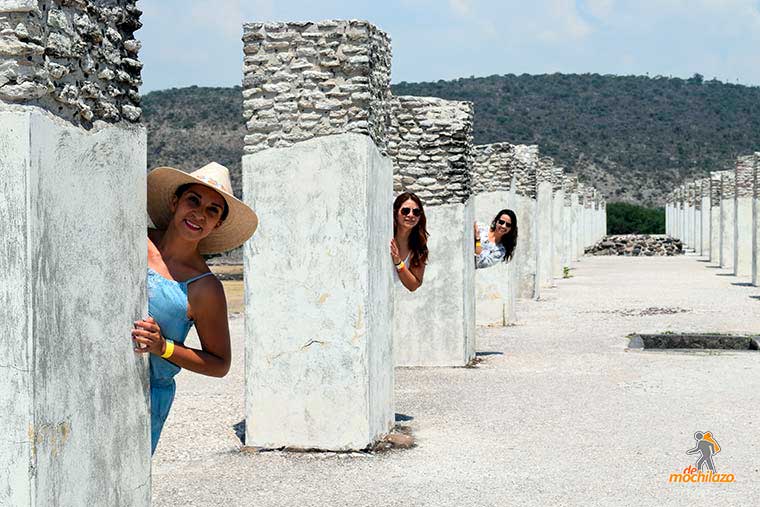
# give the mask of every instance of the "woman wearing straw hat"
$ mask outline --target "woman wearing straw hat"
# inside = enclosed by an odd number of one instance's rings
[[[256,213],[232,195],[228,168],[213,162],[190,174],[168,167],[156,168],[148,174],[148,213],[156,229],[148,230],[148,289],[149,317],[136,322],[132,333],[137,352],[150,353],[151,409],[151,445],[154,452],[174,398],[175,388],[174,376],[183,368],[209,376],[222,377],[229,371],[231,352],[226,300],[221,282],[211,273],[202,255],[224,252],[238,247],[252,235],[258,224]],[[183,344],[192,325],[196,326],[202,349],[192,349]]]

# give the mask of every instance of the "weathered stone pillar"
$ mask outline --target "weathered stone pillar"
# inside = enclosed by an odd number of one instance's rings
[[[690,182],[685,185],[686,189],[686,195],[685,226],[685,242],[689,250],[694,251],[695,238],[694,235],[694,221],[695,189],[694,182]]]
[[[146,316],[146,132],[139,124],[139,65],[133,33],[141,25],[134,1],[89,1],[67,2],[0,0],[0,245],[0,429],[0,506],[82,505],[150,505],[150,435],[147,358],[134,353],[130,332],[136,319]]]
[[[392,146],[389,152],[394,162],[394,188],[395,192],[408,191],[416,193],[424,202],[430,236],[428,244],[430,255],[422,286],[412,294],[399,284],[396,289],[396,311],[394,329],[394,353],[397,366],[465,366],[475,355],[475,331],[474,208],[471,198],[472,174],[472,128],[473,108],[471,103],[412,96],[394,98],[391,125]]]
[[[755,162],[753,169],[753,205],[752,212],[753,216],[752,233],[752,284],[756,286],[760,285],[760,152],[754,152]]]
[[[554,185],[553,160],[549,157],[541,157],[537,165],[536,178],[536,221],[538,233],[536,247],[538,261],[537,270],[541,287],[551,287],[553,283],[552,274],[554,246],[553,241],[553,191]]]
[[[722,176],[720,171],[710,172],[710,225],[709,240],[710,244],[709,251],[709,259],[711,263],[720,264],[721,252],[721,212],[722,190]]]
[[[711,189],[710,182],[710,178],[701,178],[700,183],[701,198],[700,201],[700,227],[701,225],[700,234],[701,241],[700,248],[700,255],[707,257],[710,255],[710,215],[711,211],[710,194]]]
[[[681,185],[679,188],[679,225],[680,239],[682,240],[685,250],[687,249],[688,229],[687,225],[688,203],[688,194],[686,185]]]
[[[389,110],[390,43],[386,34],[364,20],[244,24],[244,111],[248,119],[243,162],[243,189],[245,201],[258,211],[261,223],[255,237],[245,245],[246,345],[246,444],[251,446],[345,450],[366,448],[387,433],[394,425],[392,336],[393,282],[389,246],[392,236],[392,162],[385,154],[387,145],[386,120]]]
[[[665,196],[666,202],[665,208],[666,218],[666,222],[665,229],[666,235],[673,236],[672,225],[672,214],[673,192],[671,191]]]
[[[553,210],[552,220],[553,230],[552,235],[554,248],[552,257],[553,261],[552,268],[552,278],[562,278],[566,250],[565,245],[565,199],[564,182],[565,178],[563,168],[556,166],[553,170]]]
[[[563,217],[564,246],[565,250],[563,254],[563,275],[564,273],[564,267],[572,268],[573,264],[577,261],[577,219],[578,199],[577,190],[578,182],[576,176],[566,176],[563,181],[564,189],[564,197],[565,205]]]
[[[538,280],[538,252],[537,248],[538,236],[538,226],[536,206],[536,174],[539,161],[538,147],[534,145],[516,145],[513,171],[513,186],[515,197],[515,211],[518,218],[519,235],[518,244],[515,255],[518,283],[517,287],[518,297],[538,299],[540,295],[540,284]]]
[[[594,228],[595,202],[595,188],[586,185],[585,189],[586,193],[584,201],[584,249],[593,245],[594,243],[594,235],[595,233]]]
[[[720,266],[724,268],[733,268],[734,252],[734,214],[735,175],[735,171],[721,171],[721,249]]]
[[[578,208],[576,216],[577,216],[577,240],[576,245],[577,249],[576,254],[578,261],[582,258],[585,253],[585,232],[586,210],[585,199],[586,201],[586,186],[582,183],[579,182],[577,186]]]
[[[489,227],[497,212],[505,208],[514,210],[515,202],[514,189],[511,189],[514,146],[508,143],[494,143],[494,144],[474,146],[473,181],[474,209],[475,219],[478,224]],[[517,293],[516,288],[517,279],[514,261],[499,264],[490,268],[475,270],[476,320],[477,325],[507,325],[516,323],[515,301]]]
[[[693,211],[693,220],[692,224],[693,236],[693,249],[697,255],[701,255],[701,244],[702,240],[701,235],[702,228],[701,223],[701,180],[694,180],[693,187],[693,203],[692,207]]]
[[[753,155],[738,157],[735,172],[734,217],[733,241],[734,245],[733,252],[733,267],[735,276],[752,277],[752,252],[753,202],[753,186],[755,159]]]
[[[680,186],[673,190],[674,201],[673,206],[673,237],[682,240],[681,227],[681,222],[680,218],[681,214],[681,210],[682,196]]]

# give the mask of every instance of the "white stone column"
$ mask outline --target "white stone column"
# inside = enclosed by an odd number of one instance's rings
[[[449,101],[431,97],[394,97],[391,125],[393,148],[390,152],[394,162],[395,192],[412,191],[423,200],[430,236],[428,244],[430,254],[422,286],[412,293],[399,284],[395,290],[394,351],[397,366],[465,366],[475,357],[475,322],[474,211],[471,195],[472,177],[472,126],[473,108],[470,102]]]
[[[385,153],[387,145],[385,118],[389,108],[390,45],[387,35],[365,21],[330,21],[315,23],[254,23],[244,25],[245,76],[243,93],[248,132],[242,164],[244,200],[256,210],[261,222],[256,234],[244,247],[246,317],[246,444],[254,447],[347,450],[365,449],[391,430],[394,424],[392,335],[393,301],[393,268],[388,250],[392,234],[392,162]],[[361,51],[362,57],[347,56]]]
[[[473,183],[475,221],[480,225],[489,227],[497,212],[503,209],[515,209],[515,195],[511,188],[514,146],[508,143],[494,143],[494,144],[474,146]],[[504,326],[516,323],[516,270],[514,260],[510,262],[502,262],[486,269],[475,270],[476,325]]]
[[[551,287],[553,283],[552,271],[553,267],[554,241],[553,234],[554,230],[553,223],[553,190],[554,186],[553,161],[550,157],[541,157],[537,167],[536,192],[536,221],[538,233],[536,247],[538,262],[537,269],[540,287]]]
[[[517,292],[518,298],[531,299],[538,299],[540,295],[540,283],[538,283],[538,266],[537,257],[538,227],[536,207],[536,172],[539,161],[538,147],[534,145],[516,145],[513,171],[513,182],[511,187],[515,197],[515,205],[514,210],[518,218],[519,236],[515,252],[515,263],[517,282]]]
[[[552,214],[552,238],[553,248],[552,261],[553,261],[551,274],[553,279],[562,278],[563,268],[566,265],[565,260],[565,232],[566,228],[565,217],[565,209],[564,170],[560,167],[553,168],[554,176],[554,183],[552,205],[553,205]]]
[[[577,213],[578,203],[577,188],[578,184],[576,176],[566,176],[564,179],[564,199],[565,203],[564,216],[565,218],[563,227],[565,236],[564,243],[565,247],[563,271],[564,276],[564,267],[572,268],[577,259],[577,238],[576,234],[577,226]]]
[[[701,197],[701,180],[697,179],[693,185],[693,214],[694,212],[693,221],[693,245],[694,250],[697,255],[702,255],[701,251],[702,239],[701,235],[702,231],[701,216],[701,206],[702,202]]]
[[[135,320],[147,316],[146,281],[146,135],[139,123],[139,63],[125,45],[140,21],[133,2],[123,1],[106,9],[97,2],[57,3],[22,0],[0,0],[0,277],[0,505],[19,507],[63,505],[150,505],[150,428],[147,357],[134,353],[130,332]],[[85,34],[74,20],[87,14],[93,18]],[[124,73],[124,80],[114,81],[104,71]],[[100,65],[99,74],[84,70],[87,65]],[[110,46],[100,46],[95,39],[104,39],[108,33]],[[114,93],[99,93],[109,87]]]
[[[760,285],[760,152],[754,152],[755,162],[753,166],[753,201],[752,213],[753,217],[752,224],[752,284],[756,286]]]
[[[710,178],[701,178],[700,183],[701,196],[700,203],[700,236],[701,240],[700,249],[700,256],[709,257],[710,253],[710,222],[711,218],[710,189]]]
[[[694,201],[695,191],[693,182],[686,183],[686,203],[685,226],[685,240],[689,250],[694,252],[694,213]]]
[[[735,175],[734,171],[721,171],[721,248],[720,267],[728,269],[733,269],[734,251],[734,221],[735,215],[734,211]]]
[[[721,172],[711,172],[709,181],[710,187],[710,196],[709,245],[709,259],[711,263],[720,264],[721,248]]]
[[[735,276],[752,277],[752,253],[753,201],[753,187],[755,159],[753,155],[738,157],[735,172],[734,217],[733,241],[734,245],[733,267]]]

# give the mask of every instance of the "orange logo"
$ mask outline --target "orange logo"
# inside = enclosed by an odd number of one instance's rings
[[[692,455],[699,455],[695,465],[686,466],[681,473],[671,473],[668,482],[712,483],[719,482],[735,483],[735,476],[731,473],[718,474],[714,462],[715,455],[722,449],[710,431],[703,432],[699,431],[694,434],[696,442],[694,448],[688,450],[685,454]]]

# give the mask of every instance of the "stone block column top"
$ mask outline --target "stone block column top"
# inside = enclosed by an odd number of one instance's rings
[[[595,205],[595,189],[590,186],[584,186],[584,207],[588,209],[593,209]]]
[[[754,169],[756,162],[756,157],[752,155],[738,157],[735,172],[735,196],[739,198],[749,197],[753,197],[754,193]]]
[[[753,196],[756,198],[760,198],[760,152],[755,152],[754,154],[755,162],[753,168]]]
[[[394,162],[394,192],[408,191],[416,193],[426,205],[436,205],[466,202],[472,191],[473,153],[472,130],[473,106],[471,102],[453,101],[432,97],[400,96],[393,99],[389,134],[388,153]]]
[[[0,104],[21,104],[39,106],[62,118],[87,128],[99,120],[113,123],[121,121],[138,122],[141,116],[139,89],[142,64],[138,60],[139,42],[134,39],[134,32],[142,26],[139,20],[141,13],[133,0],[0,0]]]
[[[515,146],[509,143],[502,142],[490,144],[473,146],[473,155],[472,188],[474,194],[496,191],[506,191],[510,189],[513,173],[513,161],[515,154]]]
[[[249,154],[270,148],[281,148],[316,137],[347,133],[356,133],[370,136],[382,153],[386,150],[386,131],[390,106],[390,89],[391,49],[389,36],[367,21],[351,20],[329,20],[318,22],[248,23],[243,25],[244,73],[243,84],[244,114],[248,134],[245,138],[244,152]]]
[[[555,183],[554,166],[554,161],[551,157],[545,156],[540,156],[536,171],[536,181],[537,185],[546,182],[552,184],[552,189]]]
[[[702,198],[709,198],[710,196],[711,189],[710,178],[708,177],[707,177],[699,179],[700,183],[701,195]]]
[[[553,182],[554,186],[553,188],[554,192],[563,191],[564,189],[564,168],[556,166],[553,169]]]
[[[702,198],[702,180],[698,179],[694,181],[693,194],[693,205],[696,210],[701,210]]]
[[[727,170],[729,171],[721,171],[721,195],[722,199],[733,199],[735,196],[735,182],[736,180],[735,171]]]
[[[577,193],[578,183],[577,176],[564,176],[563,181],[563,187],[564,193],[565,205],[570,205],[572,201],[572,195]]]
[[[513,160],[513,172],[515,176],[516,186],[516,191],[518,195],[526,196],[532,198],[536,198],[537,178],[537,171],[539,163],[539,149],[537,145],[515,145],[515,156]]]
[[[722,176],[719,171],[715,171],[710,173],[710,203],[711,207],[716,207],[720,206],[720,202],[722,198]]]

